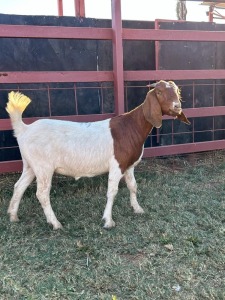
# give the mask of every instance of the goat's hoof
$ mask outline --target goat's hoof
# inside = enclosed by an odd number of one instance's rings
[[[110,221],[105,223],[104,225],[104,229],[110,229],[116,226],[115,222],[112,220]]]
[[[10,213],[10,222],[18,222],[19,220],[18,216],[16,215],[11,215]]]
[[[53,230],[57,230],[63,228],[62,224],[59,222],[58,223],[53,225]]]
[[[134,210],[135,215],[136,214],[143,214],[144,212],[144,210],[140,207],[136,208]]]

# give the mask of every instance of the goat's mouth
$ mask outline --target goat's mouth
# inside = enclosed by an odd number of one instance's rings
[[[170,109],[169,111],[169,115],[176,117],[177,116],[181,114],[182,113],[182,109],[180,108],[176,108],[178,109]]]

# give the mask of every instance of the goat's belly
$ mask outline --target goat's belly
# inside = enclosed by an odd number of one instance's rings
[[[57,167],[55,170],[55,172],[59,174],[73,177],[76,179],[78,179],[82,177],[92,177],[106,173],[109,171],[109,166],[108,162],[102,162],[101,164],[97,163],[99,164],[88,163],[90,164],[85,163],[85,165],[80,162],[81,163],[76,162],[75,164],[71,163],[70,165],[65,166],[65,164],[62,166]]]

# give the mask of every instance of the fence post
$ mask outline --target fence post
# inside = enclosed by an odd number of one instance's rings
[[[115,108],[115,112],[116,114],[120,114],[124,113],[124,86],[123,63],[123,51],[122,30],[121,7],[121,0],[111,0],[112,12],[112,25],[113,37],[112,41],[113,45],[113,62],[114,84],[114,90]]]
[[[84,18],[85,16],[85,4],[84,0],[74,0],[75,11],[75,15],[76,17],[80,17]]]
[[[63,16],[63,0],[58,0],[58,16]]]

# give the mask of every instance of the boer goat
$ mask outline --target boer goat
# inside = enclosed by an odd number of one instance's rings
[[[162,122],[162,115],[166,114],[174,117],[190,125],[190,123],[182,111],[181,106],[179,89],[174,82],[160,81],[150,86],[155,88],[147,93],[145,101],[141,105],[129,112],[113,118],[97,122],[85,123],[45,119],[41,119],[29,125],[24,124],[22,117],[23,112],[31,100],[26,96],[18,92],[10,92],[6,109],[10,117],[15,136],[18,142],[23,162],[23,171],[21,176],[14,187],[14,192],[8,210],[11,221],[18,221],[17,213],[22,196],[35,177],[37,181],[37,197],[40,202],[45,214],[48,223],[52,224],[54,230],[63,227],[57,219],[52,209],[50,201],[50,191],[53,172],[74,177],[76,179],[83,177],[90,177],[109,172],[108,179],[107,201],[103,216],[105,222],[104,227],[109,228],[114,227],[115,223],[112,218],[112,206],[117,192],[120,179],[124,177],[130,193],[130,203],[135,213],[144,213],[136,198],[137,187],[134,175],[134,167],[140,162],[143,152],[143,144],[153,127],[161,128]]]

